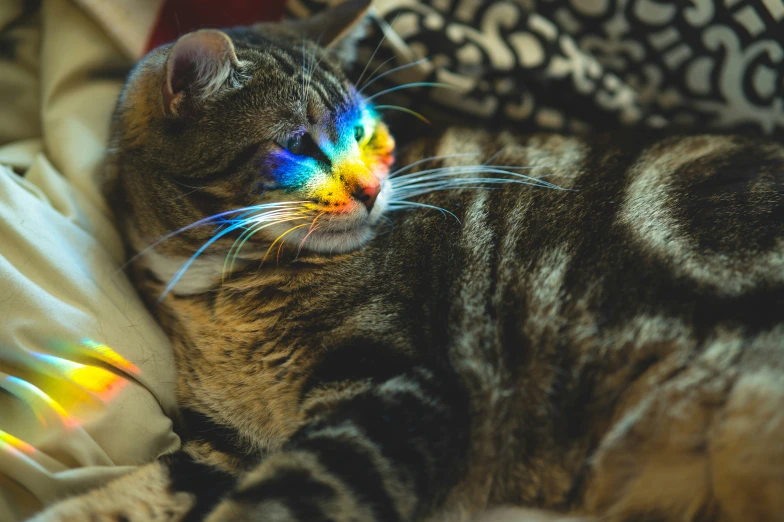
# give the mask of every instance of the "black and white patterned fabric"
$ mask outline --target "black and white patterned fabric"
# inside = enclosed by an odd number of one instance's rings
[[[374,101],[383,105],[398,105],[440,120],[478,121],[521,128],[574,132],[632,126],[665,127],[669,125],[759,132],[784,136],[784,0],[378,0],[374,3],[375,20],[362,43],[354,78],[358,78],[384,33],[386,37],[366,71],[362,82],[380,65],[375,75],[426,57],[425,61],[389,74],[368,86],[367,91],[376,93],[394,86],[414,82],[437,82],[451,86],[403,89],[382,95]],[[289,13],[303,17],[341,0],[288,0]]]

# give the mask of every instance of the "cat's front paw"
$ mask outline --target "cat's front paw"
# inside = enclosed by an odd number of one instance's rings
[[[187,513],[192,503],[190,496],[186,494],[181,494],[181,498],[169,497],[166,502],[158,502],[133,497],[129,498],[114,495],[110,497],[94,493],[90,493],[85,495],[62,501],[43,511],[27,522],[175,522],[181,520]]]
[[[315,456],[306,452],[283,452],[270,457],[257,468],[242,478],[234,491],[223,499],[207,518],[205,522],[310,522],[318,520],[329,520],[335,522],[373,522],[378,520],[374,508],[362,500],[355,490],[324,468]]]
[[[172,492],[166,475],[160,464],[154,463],[143,467],[135,472],[112,481],[108,485],[85,494],[67,499],[52,505],[27,522],[175,522],[182,520],[194,505],[194,497],[187,493]]]

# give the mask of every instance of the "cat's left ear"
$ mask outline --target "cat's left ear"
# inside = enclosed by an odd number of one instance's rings
[[[172,116],[179,116],[184,107],[208,98],[227,84],[233,73],[239,69],[239,62],[232,42],[228,35],[221,31],[210,29],[203,29],[181,36],[170,49],[165,65],[165,78],[162,88],[163,103],[166,114]]]
[[[358,41],[365,36],[365,23],[373,0],[349,0],[341,4],[318,13],[310,18],[295,21],[287,22],[289,26],[323,47],[332,49],[339,58],[348,65],[354,62],[356,58],[356,49]]]

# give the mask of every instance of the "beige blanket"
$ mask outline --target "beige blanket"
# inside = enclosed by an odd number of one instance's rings
[[[8,35],[18,42],[10,60],[0,60],[0,331],[0,521],[22,520],[46,504],[106,481],[180,445],[167,414],[174,406],[174,366],[166,337],[143,306],[120,269],[123,258],[122,242],[113,226],[95,180],[105,144],[109,117],[121,84],[92,78],[92,70],[126,61],[101,30],[74,5],[65,0],[45,1],[41,13],[27,20]],[[22,2],[0,2],[0,28],[19,14]]]

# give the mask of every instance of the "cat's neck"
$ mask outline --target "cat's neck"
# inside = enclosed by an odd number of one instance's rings
[[[134,269],[137,274],[147,273],[157,280],[158,293],[167,292],[179,297],[204,293],[224,284],[254,285],[261,286],[284,284],[295,279],[307,278],[320,268],[352,255],[346,254],[331,256],[319,255],[289,247],[280,250],[270,249],[270,245],[246,248],[241,257],[227,261],[230,257],[225,253],[212,253],[204,252],[194,258],[195,252],[162,252],[139,239],[138,235],[132,234],[131,247],[136,257],[133,261]],[[182,269],[187,265],[187,270]]]

